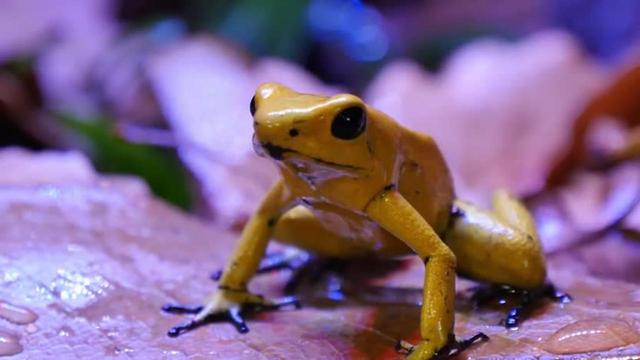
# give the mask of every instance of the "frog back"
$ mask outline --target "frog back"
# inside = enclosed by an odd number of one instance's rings
[[[412,131],[401,127],[401,156],[399,160],[398,181],[398,190],[436,231],[441,234],[445,231],[448,224],[452,206],[455,195],[452,178],[443,156],[434,140],[430,136]]]

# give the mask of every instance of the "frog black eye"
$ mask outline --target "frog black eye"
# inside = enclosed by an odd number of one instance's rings
[[[250,111],[252,116],[254,115],[256,111],[256,107],[255,96],[253,96],[250,102]]]
[[[343,140],[351,140],[356,138],[366,129],[366,114],[363,108],[357,106],[353,106],[340,111],[335,117],[332,123],[331,130],[333,136]]]

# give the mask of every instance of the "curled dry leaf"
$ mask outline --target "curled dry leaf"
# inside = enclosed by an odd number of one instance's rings
[[[636,127],[640,126],[640,70],[640,65],[637,61],[623,70],[603,89],[587,103],[582,111],[572,122],[571,140],[565,154],[556,161],[547,178],[547,187],[554,187],[564,183],[576,168],[586,165],[600,159],[589,159],[591,152],[589,139],[599,122],[612,119],[622,124],[627,131]]]
[[[422,282],[422,263],[414,258],[405,261],[401,269],[378,279],[376,285],[415,288],[401,291],[394,304],[379,302],[369,296],[368,301],[306,306],[301,310],[263,314],[250,320],[251,333],[241,336],[228,324],[209,325],[175,339],[166,336],[166,330],[182,319],[161,314],[160,307],[167,302],[198,302],[214,285],[207,279],[210,271],[222,266],[232,247],[235,235],[216,226],[206,224],[155,199],[140,181],[130,178],[100,176],[94,173],[80,154],[29,153],[18,150],[0,151],[0,162],[10,170],[0,174],[0,296],[0,352],[18,352],[16,359],[48,359],[120,356],[138,358],[323,359],[400,359],[393,349],[397,339],[417,340],[420,308],[414,302]],[[570,359],[589,350],[588,356],[620,356],[640,353],[637,334],[640,330],[640,294],[635,286],[621,282],[599,280],[553,263],[551,279],[574,296],[575,301],[568,305],[548,304],[537,311],[517,330],[507,330],[497,325],[502,313],[491,310],[472,310],[466,300],[464,288],[470,285],[461,281],[456,329],[459,336],[469,336],[481,330],[491,336],[491,340],[462,354],[462,358],[481,358],[538,356]],[[251,284],[255,291],[270,295],[277,294],[289,274],[282,272],[263,276]],[[364,279],[371,268],[360,265],[352,270]],[[352,294],[356,298],[363,298],[364,292]]]
[[[275,59],[264,59],[251,64],[243,54],[218,40],[204,36],[183,41],[153,56],[148,63],[147,70],[150,81],[164,114],[174,131],[180,155],[199,181],[204,191],[204,196],[216,218],[222,224],[229,226],[250,215],[259,201],[277,177],[276,168],[268,161],[259,158],[253,153],[251,140],[253,131],[252,119],[249,110],[249,103],[258,84],[269,81],[281,82],[303,92],[326,94],[336,93],[337,89],[326,86],[294,64]]]
[[[591,273],[599,276],[638,282],[640,277],[637,264],[640,259],[638,236],[640,228],[640,167],[637,160],[639,153],[637,143],[640,126],[640,108],[637,101],[640,88],[640,67],[637,61],[614,74],[607,85],[586,102],[581,111],[572,121],[572,134],[564,153],[554,163],[548,175],[545,199],[534,203],[548,251],[564,261],[586,269]]]

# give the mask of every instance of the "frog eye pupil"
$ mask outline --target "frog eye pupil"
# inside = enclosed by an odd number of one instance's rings
[[[366,129],[366,116],[365,112],[361,107],[353,106],[340,111],[335,117],[332,123],[331,130],[333,136],[343,140],[351,140],[356,138]]]
[[[250,111],[252,116],[254,116],[256,111],[256,107],[255,96],[253,96],[250,102]]]

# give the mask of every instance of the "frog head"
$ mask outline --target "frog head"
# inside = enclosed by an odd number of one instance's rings
[[[312,171],[314,167],[332,168],[344,171],[366,169],[371,166],[372,154],[368,138],[368,132],[370,119],[368,106],[355,95],[345,94],[328,97],[298,93],[280,84],[268,83],[259,86],[249,106],[254,119],[254,148],[259,155],[267,156],[281,163],[286,163],[301,171]]]

